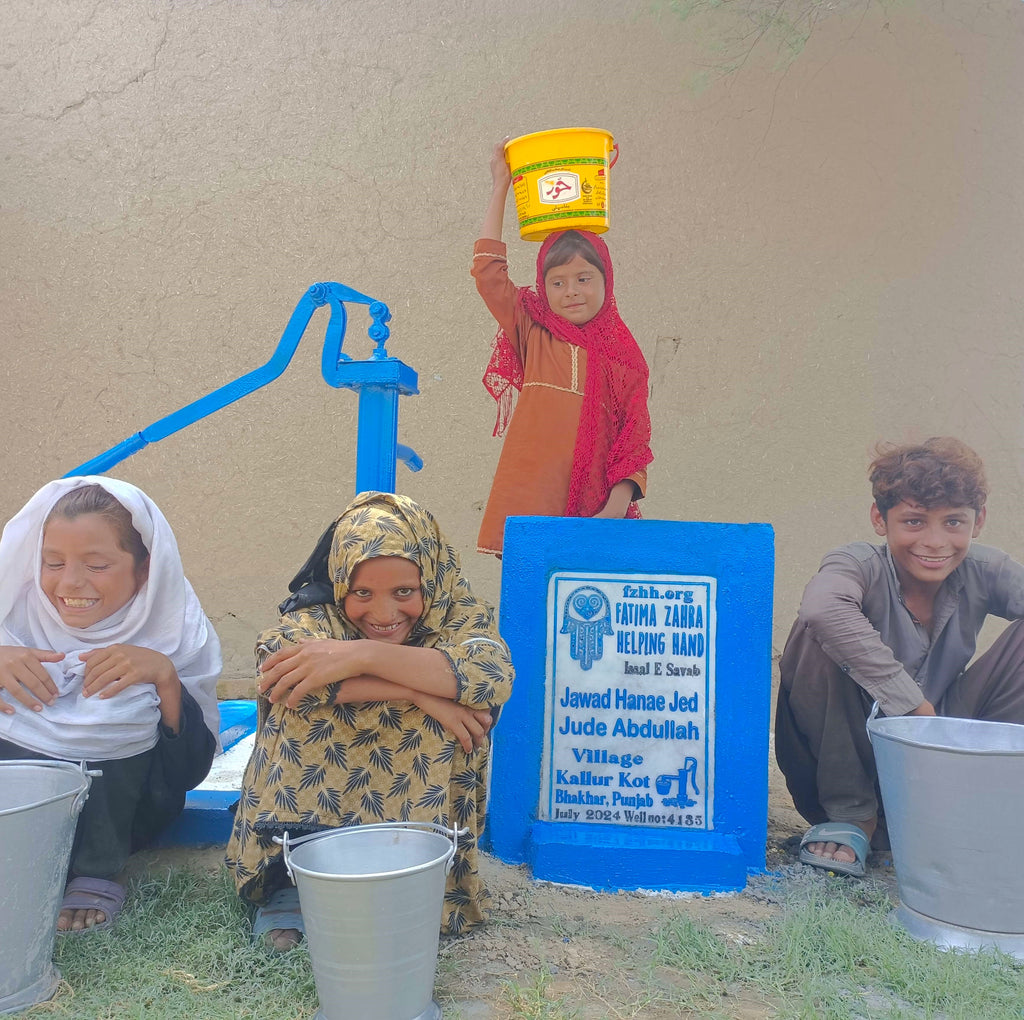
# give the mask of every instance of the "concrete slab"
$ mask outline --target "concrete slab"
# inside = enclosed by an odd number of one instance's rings
[[[242,776],[255,742],[255,702],[236,702],[221,702],[221,730],[222,742],[231,746],[215,758],[210,773],[201,785],[187,794],[184,810],[177,820],[155,841],[154,846],[197,846],[226,843],[230,835],[233,818],[231,807],[238,800]]]

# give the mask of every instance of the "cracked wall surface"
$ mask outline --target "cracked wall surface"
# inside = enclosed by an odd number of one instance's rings
[[[622,148],[610,185],[618,303],[651,363],[655,461],[645,513],[656,518],[772,522],[777,532],[776,644],[782,644],[804,584],[826,549],[855,538],[871,538],[865,470],[873,443],[952,432],[976,446],[988,462],[993,487],[985,538],[1024,558],[1024,457],[1022,453],[1024,178],[1024,4],[1017,0],[830,4],[795,57],[782,62],[770,36],[754,40],[720,8],[685,20],[666,3],[549,4],[526,0],[504,10],[472,0],[443,0],[431,5],[332,0],[120,4],[111,0],[7,0],[0,39],[0,334],[6,436],[0,514],[6,520],[38,486],[268,358],[296,302],[311,282],[334,279],[388,302],[394,313],[389,349],[419,371],[421,396],[402,400],[400,434],[427,462],[418,476],[399,468],[399,487],[435,510],[485,595],[498,596],[498,565],[472,551],[499,445],[490,436],[494,408],[479,382],[494,328],[468,277],[469,253],[489,190],[489,145],[500,136],[577,123],[608,127]],[[113,471],[149,490],[177,529],[187,570],[224,639],[230,672],[249,671],[251,645],[321,530],[353,492],[356,398],[322,383],[318,366],[326,313],[319,312],[287,373],[269,388],[140,453]],[[511,241],[512,277],[530,283],[536,247]],[[353,309],[345,350],[365,357],[367,318]]]

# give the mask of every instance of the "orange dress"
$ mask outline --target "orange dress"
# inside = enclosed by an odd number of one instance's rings
[[[475,242],[472,272],[481,297],[518,354],[523,366],[523,386],[507,431],[478,537],[478,552],[501,554],[505,520],[510,515],[564,516],[568,499],[569,485],[584,389],[587,357],[586,350],[558,339],[527,316],[517,299],[518,288],[509,280],[505,245],[500,241],[486,239]],[[636,499],[645,495],[646,469],[629,476],[637,488]]]

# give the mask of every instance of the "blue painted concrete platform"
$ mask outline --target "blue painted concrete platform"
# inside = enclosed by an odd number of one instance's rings
[[[509,517],[505,527],[500,626],[516,667],[516,684],[494,735],[489,822],[490,847],[507,863],[529,865],[535,878],[606,890],[641,889],[708,893],[743,889],[748,875],[764,871],[767,817],[774,537],[769,524],[532,517]]]
[[[239,799],[239,781],[250,751],[257,720],[256,701],[237,700],[220,702],[220,734],[223,752],[215,758],[210,774],[201,786],[187,794],[185,808],[173,825],[163,832],[154,845],[159,846],[195,846],[227,843],[234,818],[229,808]]]

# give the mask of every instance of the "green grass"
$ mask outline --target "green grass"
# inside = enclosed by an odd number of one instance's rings
[[[54,958],[65,980],[54,999],[31,1009],[25,1016],[122,1020],[127,1018],[223,1020],[298,1020],[316,1013],[317,1001],[307,953],[303,947],[279,957],[251,944],[247,915],[226,874],[174,869],[164,879],[145,878],[130,885],[128,901],[114,931],[58,937]]]
[[[505,982],[504,987],[505,998],[516,1020],[571,1020],[577,1015],[575,1009],[564,1000],[552,993],[550,973],[543,971],[521,980]]]
[[[653,937],[655,962],[685,978],[685,1005],[720,1010],[739,991],[770,1004],[780,1020],[881,1020],[885,1018],[920,1018],[934,1020],[1019,1020],[1024,1016],[1024,964],[994,951],[974,954],[941,951],[929,943],[918,942],[886,921],[891,906],[886,891],[869,883],[834,883],[787,894],[781,914],[765,923],[763,937],[752,945],[737,946],[685,917],[677,917],[658,928]]]
[[[950,953],[913,939],[887,922],[892,893],[882,882],[835,880],[796,866],[752,881],[751,893],[774,906],[758,921],[746,920],[742,938],[725,938],[680,905],[665,901],[664,920],[649,927],[650,938],[618,935],[595,915],[547,918],[501,917],[489,928],[489,940],[458,942],[440,956],[438,987],[448,1016],[459,1016],[460,973],[474,971],[502,946],[502,932],[512,946],[526,938],[540,956],[541,970],[503,981],[497,976],[470,986],[472,999],[490,1004],[489,1016],[544,1020],[697,1016],[705,1020],[761,1017],[773,1020],[1022,1020],[1024,1016],[1024,964],[997,953]],[[30,1017],[161,1020],[302,1020],[317,1012],[316,994],[305,947],[280,957],[250,944],[248,919],[226,873],[177,868],[160,877],[144,877],[129,884],[129,898],[115,931],[58,938],[55,957],[65,979],[55,999],[25,1013]],[[554,967],[555,951],[542,948],[551,937],[559,944],[578,938],[607,949],[599,972],[580,975]]]

